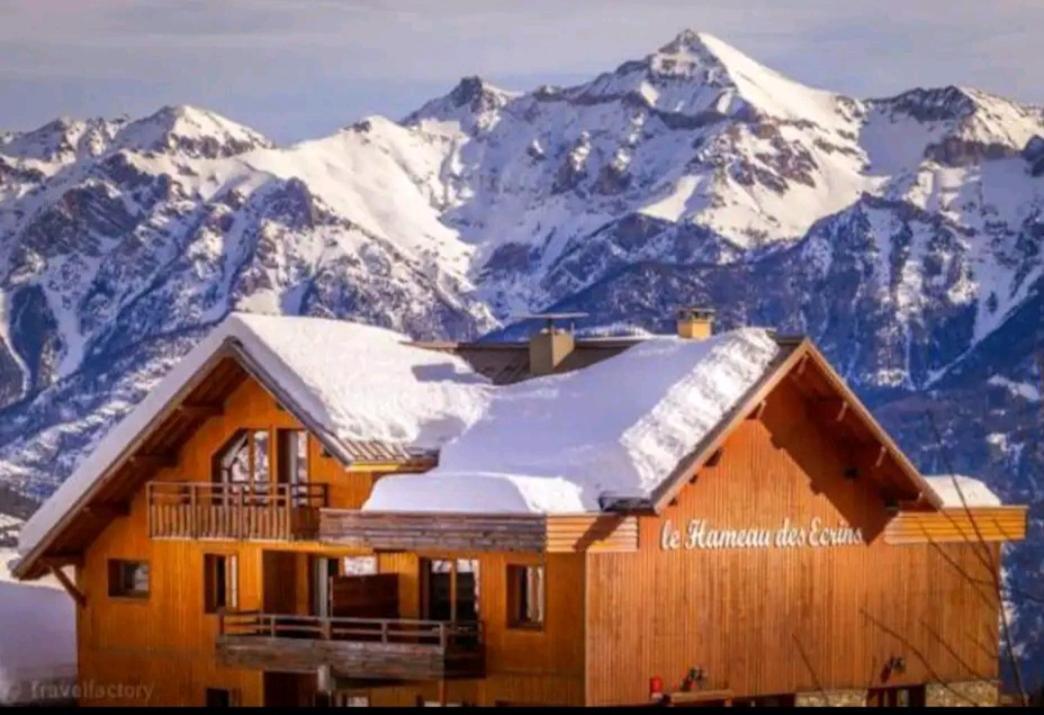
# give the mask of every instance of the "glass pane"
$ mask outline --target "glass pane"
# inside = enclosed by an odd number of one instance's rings
[[[368,575],[378,574],[377,564],[377,560],[375,556],[353,556],[353,557],[343,557],[343,572],[345,576]]]
[[[526,571],[525,592],[525,611],[523,615],[526,622],[537,624],[543,622],[543,567],[528,567]]]
[[[307,433],[303,431],[297,431],[295,434],[296,450],[294,464],[295,467],[294,472],[297,483],[306,483],[308,480],[308,444]]]
[[[227,482],[244,483],[250,481],[249,435],[245,433],[231,444],[228,452],[223,459],[223,480]]]
[[[452,562],[448,560],[430,560],[430,571],[433,573],[450,573],[452,570]]]
[[[126,562],[127,590],[136,593],[147,593],[149,589],[149,568],[147,563],[137,562]]]
[[[479,581],[478,574],[479,566],[477,560],[470,560],[462,559],[457,561],[457,581],[456,585],[457,607],[457,621],[472,621],[478,619],[479,609]]]
[[[258,482],[268,482],[270,476],[269,453],[269,436],[267,430],[256,430],[253,434],[254,466],[254,480]]]
[[[226,606],[233,609],[238,607],[238,564],[236,555],[231,555],[227,557],[227,569]]]
[[[213,599],[215,608],[222,608],[226,606],[227,591],[226,589],[227,585],[226,562],[223,556],[213,556],[214,584],[215,591]]]

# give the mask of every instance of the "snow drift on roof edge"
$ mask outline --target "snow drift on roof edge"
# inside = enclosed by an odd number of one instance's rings
[[[984,482],[967,475],[938,475],[924,476],[925,480],[936,494],[942,499],[943,508],[963,508],[962,495],[968,507],[990,507],[1003,505],[1000,498],[990,490]],[[956,487],[953,480],[957,481]]]
[[[490,384],[459,357],[406,346],[407,337],[390,330],[338,320],[232,313],[188,353],[123,420],[116,424],[24,526],[20,535],[19,552],[29,552],[106,470],[123,450],[228,339],[236,340],[257,365],[326,436],[338,440],[384,441],[415,447],[436,448],[480,416],[489,398]]]
[[[376,485],[363,510],[380,511],[462,511],[496,513],[570,513],[599,511],[598,498],[603,495],[647,497],[762,378],[780,348],[765,329],[745,328],[697,342],[671,337],[654,337],[610,359],[583,370],[498,388],[483,418],[442,449],[438,467],[422,475],[396,475],[383,478]]]

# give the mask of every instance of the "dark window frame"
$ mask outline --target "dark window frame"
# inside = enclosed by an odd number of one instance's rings
[[[212,454],[212,468],[211,481],[218,484],[235,485],[250,487],[272,483],[278,473],[273,462],[273,439],[272,430],[267,427],[240,427]],[[237,481],[232,478],[232,466],[235,460],[230,457],[244,448],[247,452],[247,479]],[[263,479],[259,478],[259,465],[256,459],[258,436],[264,433],[264,461],[265,473]]]
[[[238,606],[239,584],[239,572],[238,555],[233,553],[205,553],[203,561],[204,574],[203,581],[204,590],[203,597],[204,614],[216,614],[224,610],[235,610]]]
[[[204,707],[210,708],[235,707],[239,705],[239,693],[238,689],[230,688],[206,687],[204,690]]]
[[[151,592],[151,568],[148,560],[138,559],[112,558],[107,561],[107,589],[109,598],[120,598],[138,600],[147,600]],[[134,587],[135,576],[130,569],[144,567],[145,573],[145,590],[138,589]]]
[[[906,686],[871,688],[867,691],[866,703],[867,707],[924,707],[926,700],[926,688],[923,684]]]
[[[533,564],[511,563],[506,567],[507,627],[511,629],[538,631],[544,630],[547,618],[546,569],[544,564]],[[530,570],[537,570],[539,574],[538,607],[538,620],[533,620],[527,615],[530,598],[529,588],[530,580],[529,574]]]
[[[276,433],[276,459],[275,480],[279,483],[295,485],[305,485],[309,483],[311,475],[309,434],[307,430],[295,428],[277,428]],[[298,448],[303,446],[303,454],[299,453]]]
[[[481,562],[474,558],[453,558],[432,557],[420,559],[422,598],[422,612],[427,620],[443,620],[447,622],[463,622],[478,621],[481,617]],[[445,602],[436,604],[434,600],[434,577],[443,576],[447,578]],[[460,611],[462,606],[471,608],[474,612],[474,618],[462,618]],[[466,590],[465,584],[469,579],[471,583],[470,595]],[[435,564],[440,564],[442,569],[449,569],[435,571]],[[461,564],[468,564],[468,569],[461,569]],[[449,611],[444,614],[437,611]]]

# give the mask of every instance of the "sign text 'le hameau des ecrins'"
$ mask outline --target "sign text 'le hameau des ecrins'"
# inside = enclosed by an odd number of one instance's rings
[[[849,526],[826,527],[820,517],[813,517],[806,526],[794,526],[787,517],[780,527],[775,529],[756,528],[736,529],[721,529],[712,527],[706,519],[691,519],[684,530],[674,526],[670,520],[665,521],[661,530],[660,545],[662,550],[695,549],[753,548],[798,548],[803,547],[822,548],[862,544],[866,543],[860,529]]]

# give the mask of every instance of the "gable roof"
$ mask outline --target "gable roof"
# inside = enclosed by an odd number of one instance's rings
[[[752,386],[731,412],[722,419],[684,459],[679,462],[672,475],[655,490],[650,506],[657,513],[661,512],[700,468],[712,459],[738,424],[759,406],[784,379],[791,378],[809,398],[815,400],[834,428],[846,433],[863,443],[867,458],[870,476],[887,486],[903,493],[909,505],[938,509],[942,507],[941,499],[887,432],[811,341],[807,337],[779,338],[781,345],[789,345],[790,349]]]
[[[409,346],[407,337],[389,330],[344,321],[233,313],[214,329],[174,367],[135,408],[105,434],[103,438],[23,527],[18,548],[27,564],[51,541],[72,516],[135,460],[142,464],[141,448],[182,402],[220,401],[230,390],[206,396],[197,394],[206,376],[216,372],[232,374],[224,382],[231,388],[250,373],[320,440],[326,449],[345,464],[381,462],[404,464],[433,459],[440,445],[482,414],[492,386],[461,358]],[[25,572],[22,563],[15,570]]]
[[[474,344],[413,344],[392,331],[335,320],[233,314],[193,349],[124,420],[115,426],[22,530],[17,576],[27,576],[45,552],[54,555],[90,540],[105,524],[97,518],[76,520],[88,505],[96,518],[143,481],[157,445],[175,446],[200,425],[189,406],[223,401],[240,380],[251,374],[344,464],[388,462],[415,468],[431,466],[439,449],[441,465],[423,475],[389,475],[378,482],[367,509],[416,509],[415,493],[427,493],[424,510],[483,511],[661,511],[734,429],[785,378],[790,377],[827,409],[840,411],[829,419],[872,449],[875,474],[888,489],[921,506],[940,508],[942,501],[808,339],[782,338],[764,329],[749,328],[721,334],[703,342],[660,336],[640,340],[594,341],[589,354],[564,373],[522,382],[517,370],[520,348]],[[206,376],[220,375],[217,388],[205,385]],[[412,507],[395,502],[406,494]]]

